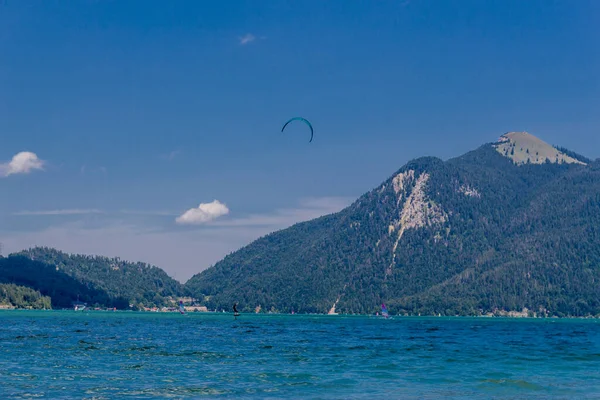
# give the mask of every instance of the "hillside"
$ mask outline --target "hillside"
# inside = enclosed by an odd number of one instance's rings
[[[81,301],[108,307],[129,308],[129,304],[152,306],[167,305],[169,296],[179,296],[182,292],[182,285],[170,277],[160,268],[142,263],[134,263],[123,261],[117,258],[67,254],[51,248],[36,247],[13,255],[0,261],[0,282],[13,283],[33,288],[51,297],[53,307],[71,307],[71,303],[79,296]]]
[[[27,287],[14,285],[15,284],[0,284],[0,308],[21,308],[44,309],[51,309],[51,298],[44,296],[39,292]]]
[[[128,303],[126,299],[109,297],[106,292],[95,288],[88,283],[81,282],[60,271],[53,265],[33,260],[21,255],[11,255],[5,258],[0,258],[0,284],[11,284],[27,288],[51,299],[51,308],[71,308],[73,302],[79,300],[92,304],[102,305],[107,307],[128,308]]]
[[[446,161],[431,157],[419,158],[408,163],[383,183],[340,212],[296,225],[259,239],[191,278],[186,284],[186,290],[195,297],[205,296],[208,307],[230,308],[235,300],[243,310],[250,311],[259,305],[265,310],[308,312],[371,313],[384,301],[393,313],[459,315],[528,309],[538,314],[563,315],[600,314],[600,264],[599,227],[600,217],[600,166],[598,162],[584,163],[585,158],[549,145],[527,133],[511,133],[462,156]]]

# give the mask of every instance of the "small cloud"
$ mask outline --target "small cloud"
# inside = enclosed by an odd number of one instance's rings
[[[313,197],[302,199],[300,202],[301,207],[305,209],[318,209],[324,212],[337,212],[346,207],[350,205],[355,199],[351,197]]]
[[[149,210],[134,210],[124,209],[119,211],[120,214],[129,215],[152,216],[171,216],[169,217],[177,216],[178,214],[171,211]]]
[[[199,225],[213,220],[221,216],[228,214],[229,210],[226,205],[215,199],[212,203],[202,203],[196,208],[189,209],[183,214],[176,218],[176,223],[184,225],[184,224],[193,225]]]
[[[14,156],[10,162],[0,164],[0,177],[6,177],[13,174],[25,174],[29,173],[34,170],[43,170],[44,161],[40,160],[36,154],[31,152],[23,151],[25,152],[20,152]]]
[[[106,175],[107,173],[107,168],[103,166],[93,167],[89,167],[86,165],[82,165],[80,168],[79,172],[81,176],[87,175],[90,174],[101,174]]]
[[[240,45],[245,45],[252,42],[256,40],[256,37],[253,35],[249,33],[239,38],[239,41]]]
[[[159,157],[162,159],[168,160],[169,161],[173,160],[176,156],[180,154],[182,152],[179,150],[175,150],[165,154],[163,154]]]
[[[103,212],[101,210],[93,209],[60,209],[58,210],[53,210],[31,211],[22,211],[13,213],[12,215],[19,216],[35,216],[58,215],[74,215],[95,214],[99,214]]]

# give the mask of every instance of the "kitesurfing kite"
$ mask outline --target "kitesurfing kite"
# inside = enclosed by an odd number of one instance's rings
[[[283,132],[287,125],[291,122],[296,120],[301,121],[307,124],[310,129],[311,133],[311,136],[309,142],[312,142],[314,133],[313,128],[310,122],[304,118],[300,117],[294,117],[287,121],[282,128],[281,132]]]

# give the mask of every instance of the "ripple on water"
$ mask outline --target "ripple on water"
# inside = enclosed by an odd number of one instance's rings
[[[496,386],[504,387],[522,389],[529,391],[543,391],[547,389],[545,387],[528,381],[515,379],[485,379],[481,380],[483,387],[498,387]]]

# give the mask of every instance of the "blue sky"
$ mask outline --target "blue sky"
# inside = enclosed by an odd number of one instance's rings
[[[0,238],[7,252],[35,245],[51,245],[70,252],[94,253],[156,263],[181,281],[206,268],[230,252],[268,232],[339,209],[377,185],[410,159],[426,155],[450,158],[494,140],[506,131],[525,130],[548,142],[565,146],[593,158],[600,157],[600,3],[593,1],[329,1],[325,2],[257,1],[29,1],[0,1],[0,165],[6,172],[14,155],[27,150],[39,159],[26,159],[19,172],[0,178]],[[312,120],[316,136],[311,144],[305,127],[296,123],[281,135],[280,126],[293,115]],[[200,224],[182,225],[175,220],[186,211],[217,199],[220,203],[192,213]]]

